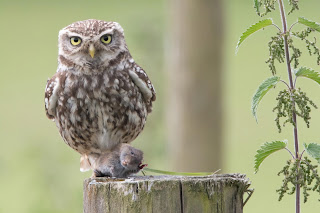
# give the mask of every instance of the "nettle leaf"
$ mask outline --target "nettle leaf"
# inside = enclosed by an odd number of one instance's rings
[[[271,154],[279,150],[286,148],[287,144],[287,141],[285,140],[283,141],[279,141],[267,142],[262,145],[258,151],[257,149],[257,153],[255,156],[255,166],[254,164],[255,173],[257,173],[261,164],[265,158],[266,158]]]
[[[311,20],[307,20],[307,19],[303,17],[299,17],[298,20],[298,22],[317,31],[320,32],[320,24],[312,21]]]
[[[302,76],[300,77],[305,77],[311,79],[315,81],[319,84],[320,84],[320,74],[318,72],[306,67],[303,67],[299,68],[300,69],[294,71],[296,76],[298,77]]]
[[[320,162],[320,144],[314,143],[310,143],[309,145],[305,144],[304,145],[306,152],[312,157],[318,161],[319,164]]]
[[[254,8],[256,8],[256,11],[259,16],[260,16],[260,4],[259,0],[254,0]]]
[[[260,21],[257,23],[249,27],[241,36],[237,44],[236,51],[237,52],[239,48],[239,47],[244,40],[252,34],[259,30],[264,28],[265,27],[272,25],[273,23],[272,19],[267,19]]]
[[[274,76],[267,79],[263,82],[262,83],[257,90],[252,99],[252,107],[251,107],[253,115],[257,121],[257,117],[256,114],[258,105],[266,93],[272,88],[280,81],[280,77]]]

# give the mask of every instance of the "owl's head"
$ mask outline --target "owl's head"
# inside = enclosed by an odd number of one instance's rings
[[[92,19],[76,22],[75,22],[59,31],[59,62],[69,67],[74,65],[96,67],[103,65],[108,65],[109,61],[116,58],[118,54],[124,51],[127,51],[127,46],[125,42],[123,30],[119,24],[115,22],[108,22]]]

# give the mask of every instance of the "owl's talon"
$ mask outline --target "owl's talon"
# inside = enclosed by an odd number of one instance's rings
[[[96,170],[95,168],[93,176],[96,177],[110,177],[112,176],[108,173],[104,173],[99,170]]]

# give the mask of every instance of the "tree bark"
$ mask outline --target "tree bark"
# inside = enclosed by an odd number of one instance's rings
[[[170,213],[193,213],[197,212],[208,213],[243,213],[243,196],[250,184],[249,180],[244,175],[238,174],[225,174],[223,175],[216,175],[200,177],[164,176],[139,176],[126,179],[96,178],[93,179],[89,178],[84,181],[84,213],[159,213],[163,212]]]
[[[172,21],[171,32],[172,36],[169,51],[169,84],[168,93],[170,98],[168,108],[169,146],[170,154],[173,164],[173,170],[178,171],[214,171],[221,168],[222,117],[221,84],[222,61],[223,29],[222,6],[221,0],[173,0],[171,3]]]

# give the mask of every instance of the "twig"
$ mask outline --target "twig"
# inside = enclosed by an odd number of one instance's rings
[[[296,159],[290,150],[286,147],[285,148],[291,155],[293,159]]]
[[[275,24],[273,22],[272,26],[273,24],[280,32],[281,33],[282,32],[280,28]]]
[[[297,77],[296,75],[294,82],[294,87],[295,89],[297,78]]]
[[[305,149],[304,149],[301,154],[299,160],[301,161],[303,155],[305,151]]]
[[[282,82],[287,86],[289,90],[291,89],[289,85],[283,80],[279,80]]]
[[[299,22],[297,22],[293,23],[290,27],[290,28],[288,32],[291,32],[292,27],[298,23]]]
[[[250,198],[252,195],[254,191],[254,189],[247,189],[246,193],[247,192],[248,193],[248,197],[246,199],[243,204],[243,206],[245,206],[247,202]]]

